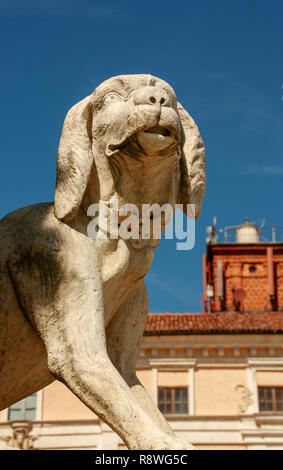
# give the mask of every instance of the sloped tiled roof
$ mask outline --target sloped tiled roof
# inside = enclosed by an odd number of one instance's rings
[[[279,333],[283,333],[283,312],[248,312],[244,313],[234,312],[226,312],[222,313],[200,314],[199,313],[193,314],[186,313],[184,314],[171,313],[158,314],[149,314],[145,329],[145,335],[162,334],[230,334],[239,334]]]

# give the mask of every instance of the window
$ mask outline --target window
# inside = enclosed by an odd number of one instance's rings
[[[160,387],[158,390],[158,405],[161,412],[165,414],[188,414],[188,388],[170,388]]]
[[[16,403],[9,407],[8,415],[8,419],[9,421],[14,420],[35,420],[36,416],[36,408],[37,394],[34,394]]]
[[[283,387],[259,387],[259,410],[265,412],[272,411],[283,412]]]

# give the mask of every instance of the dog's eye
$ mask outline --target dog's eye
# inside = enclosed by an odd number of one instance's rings
[[[103,100],[103,104],[105,105],[111,102],[117,101],[121,101],[122,99],[122,97],[118,94],[114,92],[111,92],[106,95]]]

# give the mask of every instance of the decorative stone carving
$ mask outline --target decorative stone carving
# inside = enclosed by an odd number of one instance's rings
[[[233,356],[240,356],[241,352],[239,347],[234,347],[233,350]]]
[[[0,440],[7,442],[3,449],[9,449],[32,450],[35,448],[34,443],[38,438],[31,434],[32,428],[32,422],[24,420],[16,422],[16,421],[10,423],[12,430],[12,436],[6,436],[0,437]]]
[[[252,392],[245,386],[241,384],[239,384],[235,387],[235,391],[240,391],[241,393],[241,402],[238,407],[240,412],[240,413],[244,413],[247,411],[248,407],[254,403]]]
[[[21,421],[19,422],[15,422],[11,423],[12,429],[13,429],[13,433],[11,441],[12,446],[24,450],[30,450],[34,449],[34,444],[37,439],[37,437],[31,434],[32,428],[32,423],[28,421]]]
[[[140,355],[139,353],[140,358],[142,358],[146,357],[146,353],[144,348],[143,348],[141,349],[140,350]]]
[[[169,351],[169,357],[175,357],[176,355],[176,349],[174,348],[170,348]]]
[[[187,354],[190,358],[191,357],[193,356],[193,352],[194,352],[193,348],[187,348]]]
[[[195,204],[195,216],[199,215],[205,188],[205,151],[198,129],[193,120],[176,99],[174,91],[166,82],[150,75],[126,75],[112,78],[100,85],[93,93],[71,108],[65,119],[58,152],[55,203],[44,203],[24,208],[10,214],[0,221],[0,345],[2,353],[0,368],[0,410],[42,388],[56,378],[61,381],[118,434],[130,449],[191,449],[190,445],[177,439],[169,425],[145,391],[136,376],[135,368],[148,311],[147,293],[143,278],[150,268],[155,249],[160,240],[152,237],[135,240],[109,237],[108,224],[113,212],[112,200],[117,200],[119,208],[128,202],[139,208],[144,204],[170,205],[181,204],[187,214],[187,204]],[[106,210],[105,238],[90,238],[88,230],[90,222],[89,209],[94,204],[100,204]],[[16,439],[23,446],[25,430],[18,431]],[[125,220],[119,215],[119,224]]]
[[[207,348],[203,348],[202,351],[202,356],[207,357],[209,356],[209,349]]]
[[[153,357],[157,357],[158,355],[158,349],[156,348],[152,348],[151,351],[151,356]]]
[[[0,436],[0,450],[12,450],[14,449],[10,446],[11,438],[10,436]]]

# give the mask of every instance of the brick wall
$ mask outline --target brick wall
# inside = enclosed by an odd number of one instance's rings
[[[250,311],[283,310],[283,244],[264,244],[259,244],[246,245],[234,244],[226,244],[208,245],[207,249],[208,283],[210,279],[214,287],[214,296],[211,300],[210,309],[213,311],[233,310]],[[275,298],[272,302],[269,297],[269,285],[267,251],[267,246],[272,246],[273,250],[274,283],[275,287]],[[219,275],[219,260],[222,264],[223,288],[223,299],[219,297],[218,287]],[[242,301],[237,301],[235,297],[235,289],[243,289],[245,297]]]

